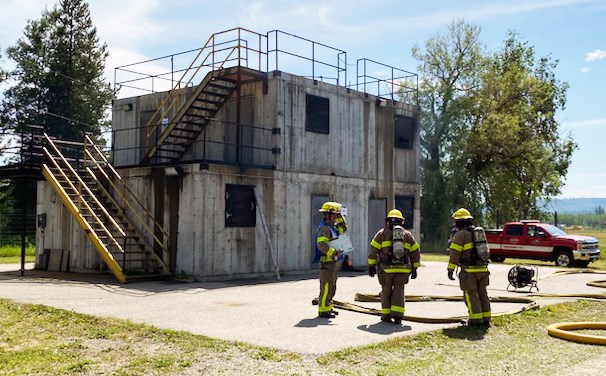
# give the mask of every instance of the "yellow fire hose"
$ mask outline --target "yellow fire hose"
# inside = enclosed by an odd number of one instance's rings
[[[547,328],[548,334],[554,337],[580,343],[599,345],[606,345],[606,337],[594,335],[574,333],[569,330],[595,329],[606,330],[606,322],[564,322],[562,323],[556,323],[548,326]]]
[[[514,297],[491,297],[489,301],[497,303],[501,302],[516,303],[526,303],[526,305],[518,309],[512,311],[495,314],[493,317],[508,315],[518,313],[532,309],[538,309],[538,305],[533,299]],[[423,317],[404,315],[403,320],[407,321],[425,323],[433,323],[437,324],[444,323],[460,323],[466,320],[468,316],[457,316],[438,318]],[[446,301],[463,301],[463,296],[425,296],[411,295],[405,297],[406,301],[411,302]],[[380,316],[381,310],[363,307],[355,304],[333,301],[333,304],[336,308]],[[367,302],[380,302],[380,295],[363,294],[357,293],[355,299],[356,301]]]
[[[564,322],[551,324],[547,328],[548,334],[553,337],[580,343],[599,345],[606,345],[606,336],[591,335],[571,332],[573,330],[595,329],[600,330],[606,330],[606,322]],[[598,271],[585,269],[579,270],[561,270],[555,271],[544,276],[541,279],[562,275],[583,273],[602,274],[606,274],[606,271]],[[564,297],[600,299],[606,299],[606,294],[569,294]],[[588,281],[586,284],[594,287],[606,288],[606,280]],[[555,294],[534,294],[533,296],[549,297],[553,296],[557,297],[562,296]]]
[[[590,286],[597,287],[606,288],[606,280],[598,280],[594,281],[590,281],[586,283],[586,284]]]
[[[550,336],[573,341],[590,344],[606,345],[606,337],[585,334],[572,333],[568,330],[587,329],[606,329],[606,322],[571,322],[569,323],[558,323],[550,325],[547,329]],[[538,304],[534,299],[515,297],[490,297],[490,301],[494,303],[526,303],[523,307],[511,311],[494,314],[493,317],[509,315],[540,308]],[[460,323],[465,321],[466,316],[457,316],[438,318],[423,317],[404,315],[403,320],[422,323]],[[335,308],[379,316],[381,315],[381,311],[377,309],[364,307],[359,305],[345,302],[332,301]],[[534,298],[543,298],[564,297],[606,300],[606,294],[560,294],[536,293],[528,295]],[[444,301],[463,301],[463,296],[428,296],[412,295],[405,297],[406,301],[411,302]],[[569,274],[583,273],[606,274],[606,271],[597,271],[582,269],[580,270],[558,270],[544,276],[540,279]],[[380,296],[376,294],[366,294],[356,293],[355,301],[366,302],[380,302]],[[606,280],[586,282],[590,286],[606,288]],[[312,304],[317,304],[317,299],[313,299]]]

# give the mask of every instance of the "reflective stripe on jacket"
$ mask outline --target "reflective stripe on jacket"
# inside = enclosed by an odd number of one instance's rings
[[[410,273],[411,269],[418,268],[420,264],[420,257],[419,246],[414,237],[409,231],[405,230],[404,243],[404,247],[408,254],[410,260],[409,264],[394,265],[386,264],[384,263],[388,260],[393,244],[393,232],[389,226],[387,226],[378,231],[373,238],[370,243],[367,262],[369,266],[374,266],[379,262],[384,265],[383,270],[387,273]]]
[[[473,236],[472,232],[466,229],[459,229],[452,237],[449,246],[449,262],[447,268],[450,270],[455,270],[456,265],[460,265],[462,270],[469,273],[488,272],[488,268],[487,265],[470,265],[471,261],[471,253],[474,248]]]
[[[334,255],[336,250],[328,244],[329,241],[337,238],[338,234],[336,229],[329,225],[324,221],[319,224],[316,239],[316,258],[321,262],[334,262],[335,260]]]

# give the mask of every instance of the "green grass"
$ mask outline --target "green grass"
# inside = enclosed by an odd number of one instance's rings
[[[21,260],[21,246],[13,245],[9,245],[0,247],[0,263],[19,263]],[[35,247],[32,245],[27,245],[25,251],[26,255],[25,260],[27,262],[35,262]]]
[[[20,304],[0,299],[0,375],[28,375],[32,374],[59,375],[99,374],[118,375],[167,375],[216,373],[229,374],[294,374],[391,375],[404,373],[429,375],[518,374],[532,370],[533,375],[552,375],[578,363],[587,362],[605,353],[602,347],[573,343],[548,336],[545,327],[552,323],[568,321],[602,321],[606,303],[602,301],[585,301],[554,305],[516,315],[493,318],[494,325],[488,329],[461,326],[424,333],[413,336],[402,336],[375,344],[347,349],[319,356],[299,354],[234,342],[223,341],[179,331],[163,330],[126,321],[95,317],[38,305]],[[468,368],[473,364],[473,372]]]

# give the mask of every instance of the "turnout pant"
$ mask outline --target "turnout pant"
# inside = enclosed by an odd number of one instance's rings
[[[336,262],[320,262],[319,269],[320,292],[318,302],[318,314],[321,316],[329,315],[333,309],[333,304],[332,300],[336,292],[337,270]]]
[[[404,289],[409,277],[409,273],[384,273],[382,284],[381,301],[381,318],[388,318],[392,317],[403,318],[404,314],[405,294]]]
[[[468,309],[468,314],[469,316],[468,323],[473,324],[477,324],[481,323],[490,324],[491,312],[490,303],[486,288],[489,284],[489,272],[475,272],[469,273],[462,269],[459,275],[460,283],[460,287],[463,292],[465,302]]]

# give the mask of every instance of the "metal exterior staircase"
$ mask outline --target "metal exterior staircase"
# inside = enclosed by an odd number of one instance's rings
[[[213,34],[201,49],[188,68],[184,72],[181,78],[163,100],[159,107],[146,125],[146,153],[140,163],[141,165],[158,164],[170,164],[179,161],[217,113],[235,91],[237,100],[240,100],[239,87],[245,83],[266,79],[266,73],[256,69],[252,69],[245,66],[248,62],[246,57],[241,56],[242,50],[250,49],[247,41],[242,39],[238,28],[238,37],[227,44],[218,43],[214,40],[218,34]],[[209,71],[198,85],[196,83],[202,72]],[[204,50],[209,52],[204,56]],[[236,65],[228,67],[231,63]]]
[[[148,140],[154,140],[142,161],[143,164],[147,164],[153,159],[158,164],[178,161],[205,128],[210,121],[228,99],[236,87],[236,83],[218,76],[218,71],[208,73],[202,83],[193,89],[192,93],[176,114],[173,122],[168,123],[160,135],[154,138],[160,128],[156,127],[148,128]],[[181,92],[185,89],[177,89]]]
[[[157,234],[168,241],[168,233],[157,223],[127,186],[122,178],[88,136],[82,152],[77,153],[75,158],[64,155],[58,142],[45,135],[48,146],[43,149],[50,163],[42,165],[42,174],[53,188],[65,206],[82,228],[109,269],[121,284],[136,278],[154,278],[170,276],[169,268],[159,255],[171,254]],[[71,143],[72,151],[75,144]]]
[[[165,98],[173,98],[173,102],[167,105],[168,110],[160,112],[163,106],[155,113],[147,127],[147,142],[148,150],[141,162],[142,166],[150,163],[159,164],[168,164],[179,161],[183,155],[196,140],[216,114],[242,83],[263,79],[264,73],[243,67],[238,66],[209,72],[201,83],[193,89],[187,98],[180,98],[185,94],[185,89],[175,89]],[[167,114],[173,107],[179,107],[172,121],[163,123],[162,119],[168,118]],[[178,106],[178,102],[183,102],[182,106]],[[161,112],[166,116],[160,116]]]

